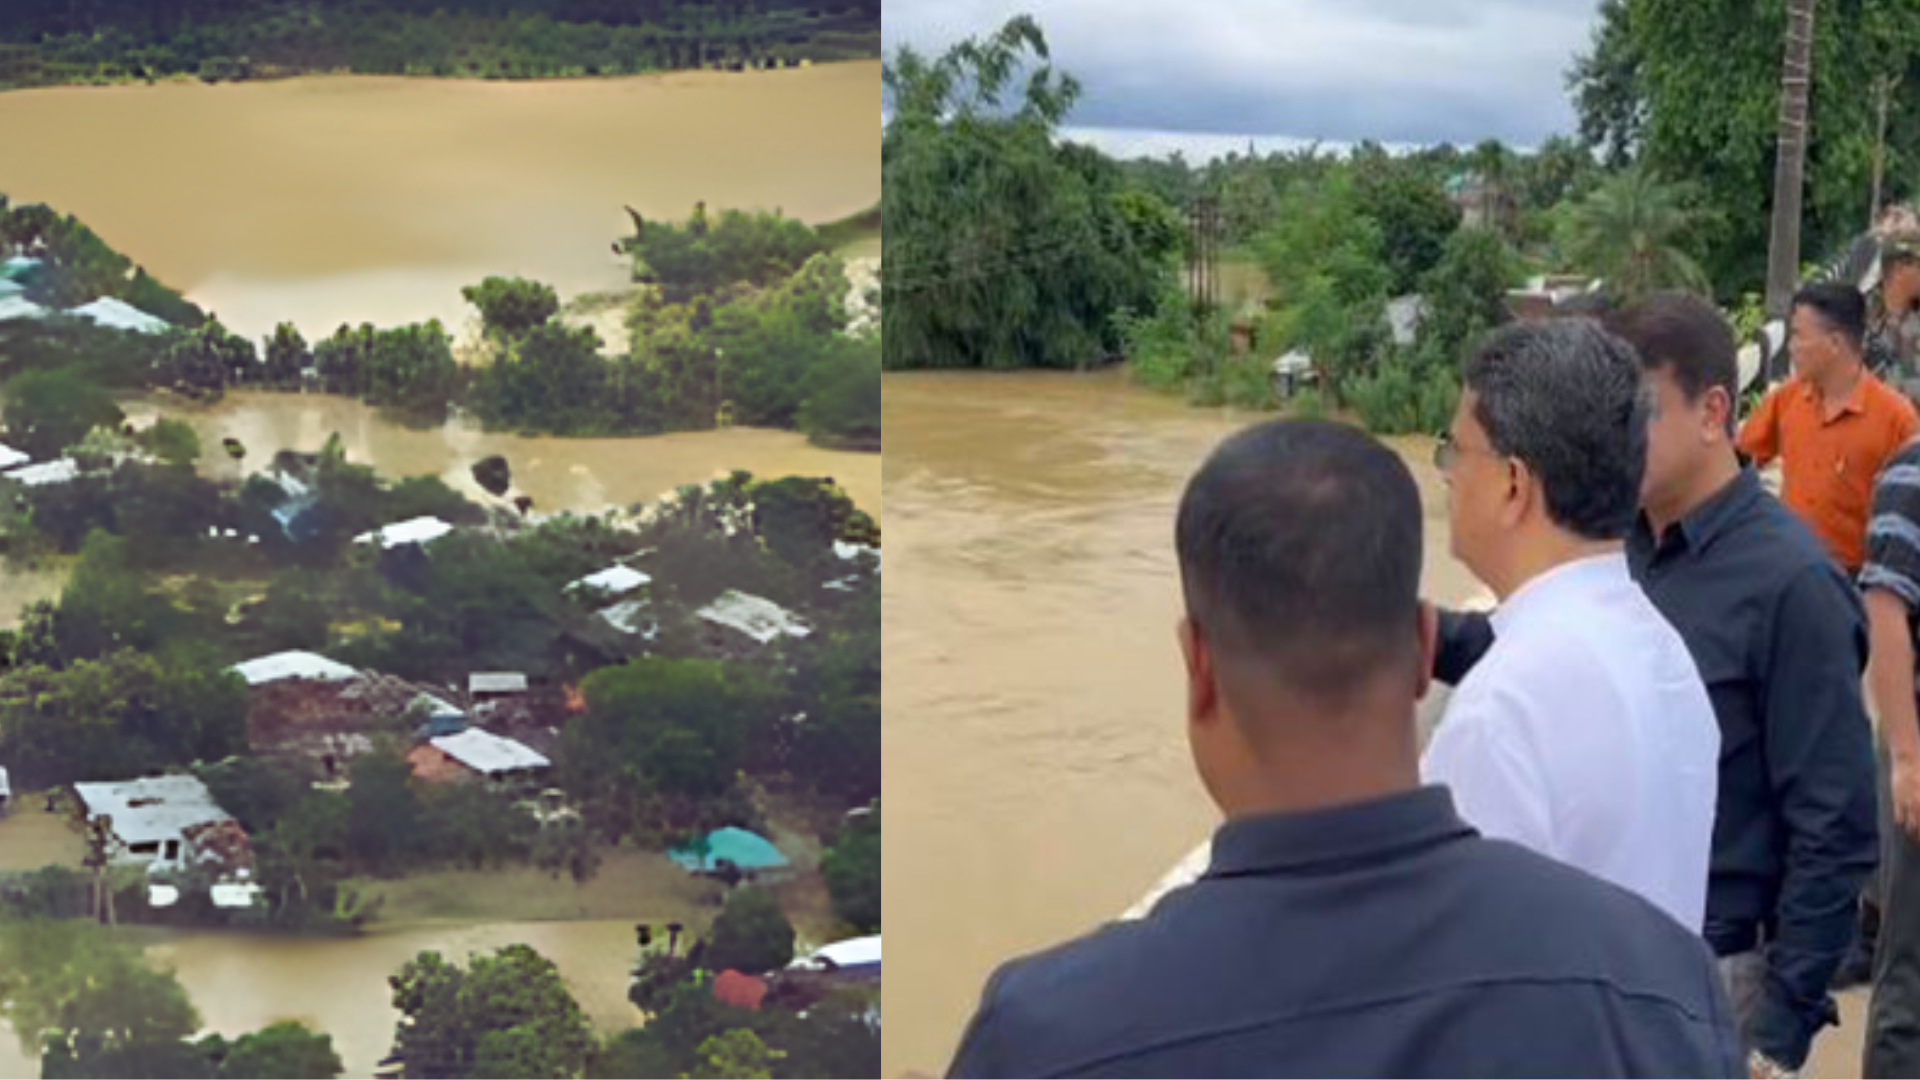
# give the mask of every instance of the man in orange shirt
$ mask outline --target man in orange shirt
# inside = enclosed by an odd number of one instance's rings
[[[1796,377],[1771,392],[1740,429],[1738,447],[1760,468],[1780,457],[1784,471],[1783,503],[1800,516],[1849,574],[1857,574],[1864,559],[1867,521],[1874,483],[1883,466],[1902,445],[1920,431],[1920,417],[1907,399],[1869,372],[1864,365],[1865,300],[1855,288],[1837,284],[1817,284],[1803,289],[1794,297],[1788,341]]]

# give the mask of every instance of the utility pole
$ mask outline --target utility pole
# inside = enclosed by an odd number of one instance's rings
[[[1815,0],[1786,0],[1787,19],[1783,54],[1778,122],[1778,138],[1766,286],[1766,310],[1771,316],[1785,316],[1798,281],[1813,29]]]
[[[1217,199],[1211,193],[1197,196],[1189,214],[1188,277],[1190,297],[1198,314],[1210,311],[1214,304],[1217,285],[1217,256],[1219,212]]]
[[[1872,194],[1868,228],[1873,228],[1878,218],[1882,205],[1887,119],[1890,97],[1902,78],[1895,73],[1876,79],[1876,138],[1873,162],[1872,185]]]

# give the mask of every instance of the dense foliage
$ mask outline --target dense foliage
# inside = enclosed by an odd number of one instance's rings
[[[888,367],[1078,367],[1097,362],[1121,345],[1110,315],[1120,309],[1148,309],[1170,268],[1179,233],[1164,204],[1148,193],[1127,190],[1117,165],[1090,147],[1054,141],[1060,123],[1080,93],[1080,84],[1052,69],[1044,36],[1032,20],[1021,16],[984,41],[965,41],[933,60],[905,47],[886,66],[883,85],[892,110],[881,143],[887,259],[882,276],[883,363]]]

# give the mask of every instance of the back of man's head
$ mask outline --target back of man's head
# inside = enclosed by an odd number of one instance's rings
[[[1714,306],[1696,295],[1676,291],[1656,293],[1605,318],[1602,325],[1636,349],[1644,371],[1668,373],[1688,402],[1697,402],[1704,393],[1717,388],[1724,391],[1730,403],[1738,399],[1738,361],[1733,335],[1727,321]]]
[[[1411,673],[1418,650],[1418,587],[1421,565],[1422,519],[1418,490],[1407,468],[1393,452],[1355,428],[1325,421],[1277,420],[1247,428],[1222,443],[1188,484],[1179,509],[1176,538],[1187,611],[1223,668],[1257,671],[1287,692],[1336,708],[1371,686],[1375,676],[1397,668]]]
[[[1646,459],[1648,407],[1638,359],[1631,347],[1587,318],[1509,325],[1487,335],[1466,362],[1464,383],[1476,398],[1473,414],[1497,453],[1519,459],[1541,484],[1548,518],[1560,528],[1588,540],[1616,540],[1625,536],[1635,519]]]

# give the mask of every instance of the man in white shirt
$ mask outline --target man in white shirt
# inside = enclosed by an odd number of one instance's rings
[[[1635,518],[1645,461],[1649,404],[1632,347],[1584,319],[1509,326],[1490,335],[1468,360],[1460,406],[1435,455],[1448,481],[1453,553],[1499,597],[1493,648],[1459,685],[1422,761],[1425,779],[1450,785],[1463,816],[1488,836],[1510,839],[1639,893],[1695,932],[1702,928],[1716,797],[1719,728],[1698,671],[1684,643],[1629,576],[1623,542]]]

